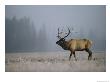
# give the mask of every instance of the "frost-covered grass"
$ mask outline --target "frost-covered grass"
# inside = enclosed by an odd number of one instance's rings
[[[6,56],[5,61],[5,71],[8,72],[15,72],[13,71],[18,72],[105,72],[106,70],[106,53],[104,52],[93,53],[93,57],[91,61],[86,60],[88,59],[88,53],[84,52],[76,52],[76,56],[78,60],[76,62],[73,55],[70,62],[69,59],[69,54],[71,53],[67,52],[37,52],[35,53],[6,53],[5,58]]]

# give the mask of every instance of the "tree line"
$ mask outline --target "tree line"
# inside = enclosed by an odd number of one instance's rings
[[[27,51],[45,51],[46,49],[45,47],[47,43],[47,39],[45,38],[47,38],[45,29],[45,25],[42,25],[42,26],[38,34],[37,34],[36,30],[37,30],[34,25],[32,21],[27,17],[24,17],[20,19],[18,19],[15,17],[11,18],[13,19],[6,18],[5,21],[5,51],[8,52],[12,52]]]

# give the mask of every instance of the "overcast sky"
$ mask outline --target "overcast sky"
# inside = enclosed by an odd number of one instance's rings
[[[76,25],[80,26],[81,24],[81,27],[85,27],[87,25],[92,25],[89,27],[97,27],[92,24],[98,25],[96,24],[98,23],[102,24],[106,21],[102,19],[105,19],[105,6],[6,6],[6,17],[12,18],[14,16],[18,17],[16,18],[21,18],[25,16],[30,17],[34,22],[39,24],[42,23],[46,23],[48,25],[56,25],[54,26],[59,25],[57,26],[62,25]]]

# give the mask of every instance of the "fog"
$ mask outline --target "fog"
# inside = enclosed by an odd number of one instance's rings
[[[52,51],[61,51],[63,50],[60,46],[56,45],[56,41],[60,40],[55,36],[57,36],[58,30],[56,29],[60,28],[60,31],[67,32],[68,32],[68,29],[67,28],[69,27],[71,31],[71,34],[65,39],[68,40],[72,38],[82,38],[80,39],[86,38],[92,40],[93,44],[91,49],[95,51],[105,51],[106,49],[106,6],[104,5],[90,5],[92,6],[84,5],[81,6],[77,5],[64,5],[60,6],[56,5],[52,6],[54,5],[47,6],[49,5],[23,5],[6,5],[5,8],[5,48],[6,52],[18,52],[25,51],[23,52],[30,51],[28,52],[32,51],[36,52],[47,51],[51,52]],[[62,38],[64,35],[63,33]]]

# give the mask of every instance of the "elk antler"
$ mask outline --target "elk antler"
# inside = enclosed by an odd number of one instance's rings
[[[70,29],[68,27],[68,31],[69,31],[67,35],[63,37],[66,38],[70,33]]]
[[[59,36],[60,32],[59,34],[59,29],[58,27],[58,36],[56,36],[60,39],[62,38]]]

